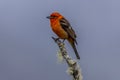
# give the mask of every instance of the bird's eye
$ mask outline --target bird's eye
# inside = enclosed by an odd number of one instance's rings
[[[52,16],[53,18],[57,18],[57,16]]]

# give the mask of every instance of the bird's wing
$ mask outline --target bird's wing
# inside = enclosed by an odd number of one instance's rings
[[[60,19],[60,24],[62,27],[68,34],[72,39],[76,40],[76,35],[69,22],[64,18]]]

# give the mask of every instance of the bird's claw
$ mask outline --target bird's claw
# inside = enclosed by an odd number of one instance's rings
[[[55,42],[59,41],[60,38],[56,38],[52,37],[52,38]]]

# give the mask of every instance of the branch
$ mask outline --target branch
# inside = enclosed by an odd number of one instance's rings
[[[77,62],[78,61],[73,60],[67,53],[65,46],[64,47],[65,44],[57,38],[52,37],[52,38],[57,44],[59,48],[63,58],[64,58],[67,63],[69,68],[68,69],[69,73],[73,78],[73,80],[82,80],[82,76],[80,68]]]

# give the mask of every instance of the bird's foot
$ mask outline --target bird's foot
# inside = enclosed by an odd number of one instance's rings
[[[60,38],[56,38],[52,37],[52,40],[53,38],[56,43]]]
[[[65,39],[63,39],[62,43],[64,43]]]

